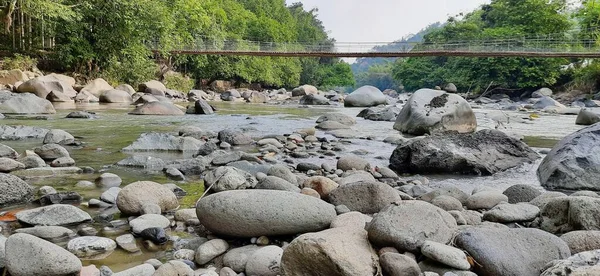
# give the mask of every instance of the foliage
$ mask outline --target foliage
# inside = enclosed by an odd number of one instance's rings
[[[36,69],[37,63],[37,59],[27,56],[18,54],[15,54],[14,57],[4,59],[2,64],[1,69],[6,70],[11,70],[18,69],[24,71],[33,71],[35,67]]]
[[[414,90],[425,87],[432,87],[452,82],[456,84],[460,91],[470,91],[483,92],[489,87],[497,87],[509,89],[532,89],[544,86],[556,85],[561,75],[561,66],[568,62],[564,59],[514,58],[474,58],[452,57],[439,57],[437,58],[411,58],[397,61],[393,69],[394,78],[402,83],[407,90]],[[493,0],[490,4],[484,6],[460,19],[452,18],[441,28],[432,31],[423,38],[426,43],[441,43],[459,41],[469,41],[506,38],[542,34],[552,34],[556,38],[563,36],[565,32],[571,28],[571,22],[565,11],[567,4],[564,0]]]
[[[186,93],[193,89],[195,85],[195,80],[187,76],[185,76],[179,73],[170,73],[165,76],[163,82],[168,89],[185,92]]]
[[[400,85],[393,77],[392,71],[393,67],[393,63],[386,63],[384,64],[379,64],[372,66],[365,72],[360,73],[356,77],[356,86],[359,87],[366,85],[371,85],[376,87],[383,91],[389,89],[399,90]]]

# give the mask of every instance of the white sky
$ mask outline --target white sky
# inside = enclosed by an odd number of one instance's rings
[[[489,3],[489,0],[286,0],[287,3],[302,2],[306,9],[319,8],[319,18],[324,24],[331,37],[335,38],[338,42],[392,42],[412,33],[416,33],[433,22],[444,22],[450,17],[462,12],[470,12],[485,3]]]

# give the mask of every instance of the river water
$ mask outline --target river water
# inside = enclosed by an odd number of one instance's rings
[[[51,129],[62,129],[70,133],[83,142],[83,146],[69,149],[78,166],[90,166],[97,170],[97,174],[26,179],[33,186],[51,185],[61,191],[77,191],[84,197],[84,201],[97,197],[103,192],[101,189],[81,190],[74,187],[79,180],[93,181],[102,172],[113,172],[122,177],[124,185],[141,180],[150,180],[162,183],[170,183],[161,173],[150,173],[145,171],[120,168],[112,165],[128,156],[120,150],[132,143],[143,132],[177,132],[178,127],[193,126],[216,132],[226,128],[240,129],[257,138],[272,134],[282,135],[301,129],[314,127],[317,117],[329,112],[340,112],[354,117],[363,109],[357,108],[345,108],[336,106],[324,107],[305,107],[289,105],[261,105],[225,103],[215,103],[219,113],[215,115],[189,115],[177,117],[163,116],[165,117],[127,115],[128,111],[132,110],[132,106],[91,104],[81,105],[57,105],[57,114],[49,116],[44,120],[35,120],[28,118],[9,118],[2,120],[2,124],[36,126]],[[581,128],[575,124],[576,115],[562,115],[540,114],[539,118],[531,119],[529,113],[511,111],[500,113],[496,110],[474,109],[477,116],[480,129],[496,128],[499,115],[507,120],[499,127],[512,135],[522,137],[530,146],[539,151],[547,150],[565,136]],[[400,135],[393,128],[393,122],[375,122],[357,118],[357,123],[349,133],[354,137],[345,139],[345,154],[355,151],[359,152],[375,166],[387,166],[395,146],[382,141],[387,137]],[[435,187],[450,183],[457,185],[467,192],[478,186],[485,185],[502,190],[514,184],[526,184],[541,188],[535,173],[540,161],[487,177],[479,177],[448,175],[427,176],[430,180],[430,185]],[[94,264],[108,264],[116,271],[137,265],[150,258],[164,258],[167,253],[163,252],[156,253],[145,251],[137,255],[130,255],[115,252],[110,257]],[[29,140],[27,141],[2,141],[21,153],[41,145],[41,141]],[[66,114],[74,110],[85,110],[97,112],[97,118],[89,120],[75,119],[65,119]],[[191,202],[198,198],[203,191],[193,184],[197,179],[192,179],[186,183],[176,183],[190,193]],[[336,164],[335,157],[309,159],[308,162]],[[335,139],[332,135],[317,130],[317,135]],[[161,158],[181,158],[178,154],[160,155]],[[93,215],[98,214],[93,210],[87,210]],[[14,206],[10,209],[30,206]]]

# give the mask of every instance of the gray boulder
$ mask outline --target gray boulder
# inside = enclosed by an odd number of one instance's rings
[[[141,134],[139,138],[130,145],[124,148],[123,151],[169,151],[192,152],[197,152],[204,143],[203,142],[191,137],[186,137],[174,136],[170,134],[153,132]]]
[[[397,118],[394,128],[404,133],[416,135],[430,134],[438,132],[442,132],[455,131],[461,133],[471,133],[475,131],[477,127],[477,120],[470,106],[465,99],[458,95],[430,89],[422,89],[417,91],[409,98],[408,102],[403,108]]]
[[[541,229],[551,233],[564,233],[576,230],[600,230],[600,205],[600,199],[596,198],[581,196],[575,197],[558,197],[550,199],[541,209],[540,215],[541,219]]]
[[[352,155],[348,155],[340,158],[337,163],[337,168],[343,171],[360,170],[364,170],[368,171],[372,168],[368,161],[360,157]]]
[[[106,91],[113,90],[113,88],[108,82],[101,78],[98,78],[93,80],[88,83],[81,89],[80,93],[88,93],[93,95],[97,97],[99,97]],[[128,90],[118,89],[122,91],[126,91]]]
[[[18,152],[15,151],[15,150],[8,146],[1,144],[0,145],[0,157],[3,158],[17,159],[19,156]]]
[[[165,217],[161,215],[155,214],[145,214],[134,219],[129,222],[129,226],[130,226],[133,233],[138,235],[148,229],[151,230],[155,230],[152,228],[157,228],[161,230],[170,226],[170,220]],[[151,231],[149,236],[146,238],[157,238],[156,235],[157,232]]]
[[[379,108],[375,107],[366,109],[361,111],[356,117],[361,117],[366,120],[377,121],[396,121],[397,116],[399,115],[401,110],[394,106],[387,107]]]
[[[0,158],[0,173],[9,173],[13,171],[25,169],[25,165],[22,163],[12,159],[8,158]]]
[[[553,95],[553,91],[549,88],[540,88],[532,93],[531,96],[532,98],[536,98],[549,97]]]
[[[367,238],[367,234],[365,230],[352,227],[343,227],[330,229],[321,232],[304,234],[293,240],[284,251],[281,262],[281,274],[290,276],[311,275],[325,275],[332,276],[355,275],[381,275],[378,257],[372,247]]]
[[[441,173],[461,174],[490,175],[534,161],[540,156],[524,143],[499,131],[493,130],[483,130],[472,134],[452,134],[431,136],[420,139],[414,139],[396,148],[390,159],[390,168],[400,173],[420,173],[424,174]]]
[[[230,144],[234,146],[239,145],[247,145],[252,143],[253,141],[251,137],[241,131],[230,129],[225,129],[227,130],[223,130],[218,133],[218,138],[221,142],[225,142]]]
[[[268,190],[237,190],[217,193],[203,198],[196,205],[197,215],[202,224],[213,233],[237,237],[247,237],[289,235],[322,230],[328,227],[337,215],[333,206],[319,199],[301,194],[282,191]]]
[[[566,107],[562,104],[548,96],[544,96],[540,98],[533,104],[533,108],[541,110],[546,110],[550,108],[557,109],[566,109]]]
[[[112,274],[112,276],[152,276],[155,272],[155,268],[150,264],[145,263],[145,264],[140,265],[117,273]]]
[[[371,86],[364,86],[359,88],[353,92],[344,99],[344,107],[370,107],[379,105],[383,104],[387,104],[387,98],[378,88]]]
[[[80,258],[87,259],[103,259],[109,256],[116,248],[116,242],[113,240],[108,238],[91,236],[87,236],[83,237],[80,237],[70,240],[67,245],[67,250],[68,250],[75,255]]]
[[[357,211],[366,214],[372,214],[380,212],[381,210],[394,203],[401,201],[401,198],[395,189],[386,184],[377,182],[359,182],[340,186],[329,194],[329,201],[334,205],[345,205],[352,211]]]
[[[43,144],[61,144],[66,145],[74,143],[75,139],[71,134],[63,130],[57,129],[53,129],[49,131],[48,132],[44,138]]]
[[[43,139],[49,130],[41,128],[36,127],[24,126],[14,126],[2,125],[0,128],[0,140],[12,140],[35,139]]]
[[[301,86],[296,88],[292,90],[292,96],[295,97],[299,97],[307,95],[311,95],[318,94],[318,90],[315,86],[309,85],[303,85]]]
[[[75,97],[77,93],[72,87],[74,83],[71,83],[60,77],[56,77],[59,75],[48,75],[39,77],[29,80],[18,86],[17,91],[20,93],[31,93],[36,96],[42,99],[46,98],[50,92],[55,91],[62,93],[70,97]]]
[[[35,226],[37,227],[15,229],[15,233],[23,233],[35,236],[51,242],[60,242],[65,240],[76,235],[75,232],[67,228],[59,226]]]
[[[5,267],[6,263],[5,245],[7,240],[7,238],[2,235],[0,235],[0,269],[2,269]]]
[[[572,254],[576,254],[582,252],[596,250],[600,250],[600,231],[594,230],[584,230],[580,231],[575,231],[569,232],[559,237],[566,242],[570,249]]]
[[[176,209],[179,205],[176,195],[168,188],[160,184],[149,181],[138,181],[125,186],[119,193],[116,202],[118,208],[123,214],[132,215],[137,215],[142,213],[143,206],[147,204],[155,204],[160,206],[162,212]]]
[[[56,112],[51,102],[44,98],[36,97],[35,95],[28,93],[18,94],[5,91],[0,91],[0,113],[5,114],[55,114]]]
[[[542,276],[585,276],[600,275],[600,250],[594,250],[579,253],[563,260],[556,260],[548,263],[541,275]]]
[[[458,247],[467,251],[477,264],[476,271],[479,275],[502,276],[509,275],[538,276],[547,263],[551,261],[567,258],[571,255],[567,244],[559,238],[549,233],[536,229],[516,229],[482,228],[469,228],[460,232],[456,238],[455,242]]]
[[[330,105],[329,99],[323,96],[310,94],[311,95],[306,95],[301,98],[299,102],[302,105]]]
[[[574,133],[566,137],[557,144],[548,154],[543,160],[538,169],[537,174],[541,184],[546,188],[551,189],[584,190],[589,190],[600,191],[600,182],[597,181],[600,174],[600,147],[596,146],[600,144],[600,124],[595,124]]]
[[[191,275],[195,275],[194,272],[190,266],[183,262],[178,260],[172,260],[162,265],[154,272],[153,276],[175,276],[184,275],[182,276]]]
[[[508,202],[512,204],[523,202],[529,202],[542,194],[538,189],[529,185],[518,184],[510,187],[505,190],[503,194],[508,197]]]
[[[414,259],[406,255],[392,252],[386,252],[380,256],[380,263],[383,271],[383,275],[396,276],[422,276],[421,270],[419,266]]]
[[[268,176],[259,181],[255,188],[257,189],[270,190],[279,190],[293,192],[300,192],[300,190],[296,184],[293,184],[285,180],[278,177],[272,176]]]
[[[194,259],[197,264],[203,265],[209,262],[218,256],[226,252],[230,245],[224,240],[220,239],[214,239],[202,244],[196,250]]]
[[[174,116],[181,116],[185,115],[185,112],[181,110],[178,106],[168,102],[159,101],[157,102],[149,102],[137,107],[131,112],[128,114],[135,115],[153,115]]]
[[[19,221],[30,225],[57,226],[76,224],[92,220],[90,215],[84,211],[72,205],[60,204],[54,204],[56,205],[51,205],[23,211],[19,212],[16,216]]]
[[[455,218],[447,212],[431,204],[420,201],[403,201],[389,206],[374,216],[372,222],[366,227],[369,234],[369,240],[376,245],[381,247],[392,246],[401,251],[419,252],[420,248],[426,240],[434,241],[445,244],[449,242],[457,228]]]
[[[103,91],[99,97],[100,102],[105,103],[125,103],[129,104],[133,102],[133,100],[131,96],[128,92],[122,90],[110,89],[112,90]]]
[[[356,124],[356,120],[353,118],[345,114],[339,113],[328,113],[324,115],[323,115],[317,119],[316,123],[319,124],[328,121],[332,121],[337,122],[344,125],[351,126]]]
[[[53,276],[78,275],[82,267],[82,263],[76,256],[59,246],[31,235],[21,233],[17,233],[10,236],[6,242],[6,267],[11,276],[25,276],[38,275]]]
[[[483,218],[484,220],[489,221],[502,223],[525,222],[532,221],[538,216],[540,212],[539,208],[533,205],[526,203],[519,203],[517,204],[499,204],[490,210],[484,213]]]
[[[238,273],[244,272],[245,270],[248,259],[260,248],[255,245],[248,245],[241,247],[232,249],[225,254],[223,258],[223,264],[228,267],[229,267]]]
[[[283,249],[277,246],[271,245],[269,246],[263,247],[254,252],[248,259],[246,266],[245,273],[248,275],[275,276],[280,275],[280,264],[283,252]]]
[[[51,161],[62,157],[70,157],[70,155],[68,151],[63,147],[57,144],[45,144],[44,146],[38,147],[34,149],[34,153],[41,157],[43,159],[47,161]]]
[[[212,190],[216,192],[220,192],[232,190],[236,190],[250,188],[256,186],[256,179],[250,174],[239,169],[233,167],[227,166],[223,166],[211,171],[206,174],[204,179],[206,188],[212,186]]]
[[[576,124],[579,125],[589,126],[597,123],[600,122],[600,115],[596,113],[592,112],[588,110],[582,109],[579,113],[576,120]]]
[[[215,111],[211,105],[203,99],[198,99],[194,104],[194,114],[198,114],[209,115],[214,113]]]
[[[34,190],[34,188],[21,179],[15,176],[8,174],[0,173],[0,191],[2,191],[0,194],[0,207],[26,202],[32,199]]]

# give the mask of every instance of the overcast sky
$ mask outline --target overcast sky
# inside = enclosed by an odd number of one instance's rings
[[[323,22],[331,37],[335,38],[339,42],[392,42],[412,33],[416,33],[431,23],[439,22],[445,22],[449,16],[456,15],[461,12],[470,12],[482,4],[491,2],[488,0],[286,0],[287,3],[302,2],[306,9],[319,8],[319,17]]]

